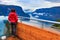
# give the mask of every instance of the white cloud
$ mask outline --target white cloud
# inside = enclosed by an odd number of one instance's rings
[[[47,2],[46,0],[45,5],[48,7],[59,6],[60,6],[60,3],[55,3]]]
[[[56,3],[60,3],[60,0],[45,0],[47,1]]]
[[[22,6],[23,9],[29,9],[33,10],[39,8],[47,8],[55,6],[60,6],[60,3],[56,3],[50,2],[43,0],[0,0],[0,4],[11,5],[15,5]]]
[[[22,6],[22,4],[19,4],[21,3],[16,0],[0,0],[0,4],[11,5],[15,5]]]

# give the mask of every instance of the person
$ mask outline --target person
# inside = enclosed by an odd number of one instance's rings
[[[13,9],[12,8],[10,14],[9,12],[8,21],[10,22],[11,26],[12,33],[11,33],[14,37],[16,34],[16,28],[18,19],[18,15],[17,15],[15,10]]]

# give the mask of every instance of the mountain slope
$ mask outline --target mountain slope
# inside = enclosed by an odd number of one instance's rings
[[[30,17],[28,14],[24,13],[23,9],[21,8],[23,7],[11,5],[1,5],[0,3],[0,17],[1,15],[8,16],[10,11],[12,8],[16,10],[16,13],[20,16]]]
[[[47,8],[36,9],[32,14],[32,16],[40,19],[53,20],[55,20],[60,19],[60,6],[55,7]]]

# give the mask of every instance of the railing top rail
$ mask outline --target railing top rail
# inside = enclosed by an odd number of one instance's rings
[[[51,23],[60,24],[60,22],[53,21],[41,19],[36,19],[38,18],[34,19],[26,17],[19,16],[19,18],[25,18],[36,21],[48,22]]]

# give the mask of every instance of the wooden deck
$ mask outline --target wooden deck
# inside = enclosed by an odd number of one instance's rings
[[[50,32],[45,30],[36,28],[32,26],[20,23],[18,23],[17,28],[17,35],[23,40],[60,40],[60,35],[53,33]],[[12,36],[7,39],[9,40],[20,40],[17,38],[13,38]]]

